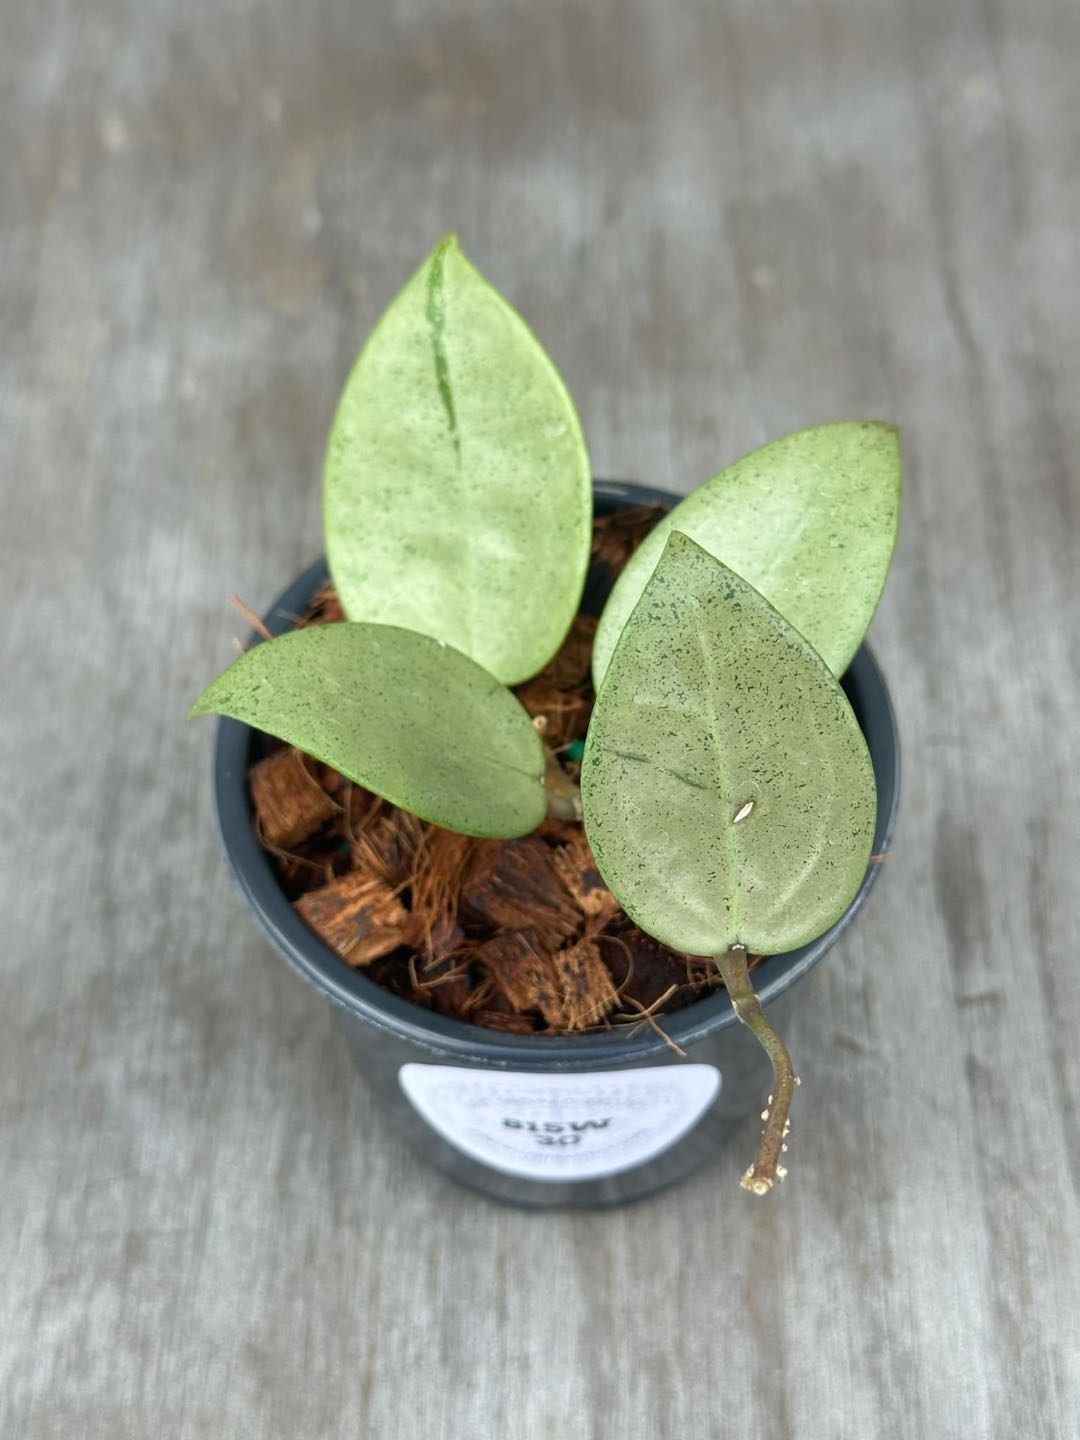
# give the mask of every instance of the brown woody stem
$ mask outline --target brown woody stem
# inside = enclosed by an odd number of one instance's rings
[[[747,953],[744,946],[735,944],[716,961],[738,1019],[751,1030],[768,1055],[773,1069],[773,1092],[763,1116],[765,1123],[757,1158],[741,1179],[742,1186],[756,1195],[767,1194],[776,1179],[783,1179],[786,1172],[779,1162],[789,1124],[788,1119],[792,1094],[798,1083],[787,1048],[767,1017],[751,982],[747,965]]]

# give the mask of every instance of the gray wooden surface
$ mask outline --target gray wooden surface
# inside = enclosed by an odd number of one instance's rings
[[[18,1440],[232,1437],[798,1437],[1076,1437],[1080,1432],[1078,704],[1080,444],[1080,11],[1073,0],[533,0],[185,0],[4,0],[0,16],[0,397],[2,555],[0,1201],[0,1435]],[[871,413],[902,423],[908,463],[903,542],[873,637],[894,686],[906,750],[902,826],[885,878],[857,928],[816,974],[789,1038],[803,1071],[788,1184],[766,1204],[736,1186],[755,1134],[682,1189],[614,1214],[523,1214],[494,1207],[429,1174],[379,1123],[326,1007],[272,956],[230,885],[213,840],[207,780],[210,725],[185,726],[185,706],[231,651],[230,589],[260,606],[318,549],[321,442],[347,365],[382,304],[448,227],[534,323],[577,396],[597,471],[687,488],[762,440],[822,418]]]

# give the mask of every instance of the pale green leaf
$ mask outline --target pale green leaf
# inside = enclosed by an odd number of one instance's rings
[[[546,815],[543,747],[528,715],[514,695],[473,661],[438,640],[395,627],[345,622],[297,629],[249,649],[203,691],[190,714],[220,712],[281,738],[397,805],[445,828],[481,836],[516,836],[533,830]]]
[[[348,618],[399,625],[444,639],[509,685],[536,674],[558,649],[577,611],[588,563],[591,532],[591,482],[588,458],[578,417],[555,367],[522,320],[465,258],[454,236],[447,236],[392,303],[367,343],[345,387],[330,435],[325,466],[324,515],[328,561]]]
[[[897,534],[901,476],[899,440],[895,427],[880,422],[852,421],[821,424],[770,443],[742,458],[697,489],[666,515],[634,554],[617,581],[599,623],[593,654],[593,678],[598,689],[621,631],[674,529],[686,533],[755,587],[811,643],[836,675],[842,675],[861,643],[883,589]]]
[[[841,687],[815,651],[751,586],[678,531],[669,537],[663,555],[622,633],[593,713],[583,761],[581,784],[587,832],[600,872],[629,915],[650,934],[678,950],[713,956],[740,942],[752,952],[775,954],[808,942],[833,924],[854,896],[868,863],[876,812],[875,778],[865,742]]]

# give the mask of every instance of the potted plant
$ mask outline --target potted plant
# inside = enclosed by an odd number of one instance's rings
[[[353,1053],[402,1127],[438,1165],[492,1194],[528,1203],[599,1203],[633,1197],[688,1172],[738,1120],[764,1079],[761,1046],[773,1076],[759,1151],[742,1184],[759,1195],[781,1178],[795,1068],[760,1002],[783,997],[839,934],[867,893],[891,829],[896,795],[896,734],[884,683],[862,641],[885,581],[897,530],[900,466],[894,427],[864,420],[815,426],[754,451],[681,500],[614,486],[593,485],[581,427],[566,389],[534,336],[447,236],[388,308],[349,377],[328,439],[323,511],[331,593],[321,561],[281,598],[257,642],[204,690],[191,714],[220,713],[215,792],[227,851],[255,912],[288,959],[341,1005]],[[671,1017],[642,1001],[634,1032],[609,1020],[640,955],[683,963],[694,1002]],[[293,898],[256,834],[270,797],[278,807],[269,847],[288,867],[303,810],[317,849],[299,859],[325,881]],[[594,538],[611,519],[624,527],[613,586],[596,611]],[[619,516],[635,498],[662,502],[646,515]],[[293,747],[258,758],[259,733]],[[393,963],[397,977],[379,985],[366,974]],[[441,1003],[451,991],[463,997],[459,1014]]]

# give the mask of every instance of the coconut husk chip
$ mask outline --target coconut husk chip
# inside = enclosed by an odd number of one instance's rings
[[[337,812],[339,807],[325,790],[314,772],[314,765],[295,748],[287,747],[273,752],[252,766],[249,773],[250,790],[258,833],[269,847],[286,850],[306,840]]]
[[[580,914],[555,871],[550,847],[538,836],[498,843],[487,842],[476,854],[462,886],[460,899],[461,913],[467,923],[484,926],[494,932],[533,930],[548,942],[566,940],[574,935],[580,924]]]
[[[404,944],[408,915],[399,899],[386,884],[358,869],[300,897],[295,907],[309,926],[351,966],[362,966]]]
[[[585,940],[554,955],[552,963],[562,1004],[559,1027],[569,1031],[582,1030],[594,1025],[616,1007],[619,997],[611,975],[595,942]]]
[[[562,883],[583,914],[588,931],[602,929],[621,912],[618,902],[605,885],[596,864],[583,829],[576,827],[565,844],[554,851],[552,864]]]

